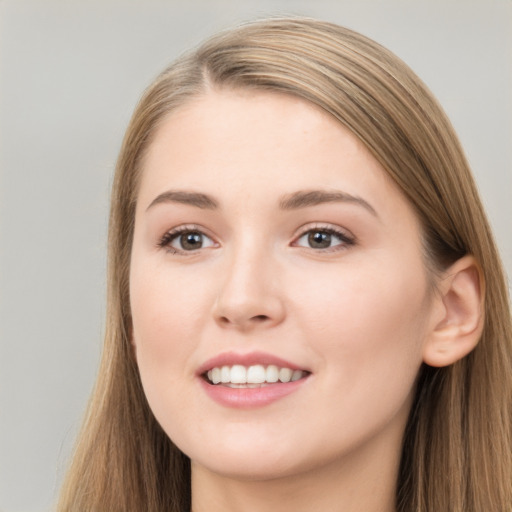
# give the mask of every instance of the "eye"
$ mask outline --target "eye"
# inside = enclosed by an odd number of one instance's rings
[[[345,246],[352,245],[355,243],[354,239],[339,231],[329,228],[317,228],[313,229],[310,229],[298,238],[294,245],[307,248],[323,250],[339,247],[340,249]]]
[[[215,242],[209,237],[197,229],[191,229],[185,227],[170,231],[164,235],[158,245],[175,253],[185,252],[189,252],[201,249],[216,246]]]

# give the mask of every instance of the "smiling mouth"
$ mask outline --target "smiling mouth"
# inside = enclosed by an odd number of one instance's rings
[[[226,366],[214,367],[203,374],[204,379],[212,385],[220,385],[232,388],[256,388],[283,383],[293,382],[307,377],[310,373],[303,370],[295,370],[285,367],[279,367],[275,365],[254,365],[248,366],[238,365]]]

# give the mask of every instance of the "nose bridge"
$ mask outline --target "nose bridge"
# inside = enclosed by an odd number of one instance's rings
[[[237,243],[233,243],[227,252],[224,268],[214,312],[217,321],[226,326],[233,326],[243,329],[251,328],[260,324],[272,325],[282,321],[284,314],[284,308],[278,285],[278,269],[273,252],[267,240],[259,240],[257,236],[253,236],[249,234],[242,237]]]

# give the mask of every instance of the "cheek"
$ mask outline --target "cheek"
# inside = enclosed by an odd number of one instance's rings
[[[412,262],[407,269],[399,261],[378,265],[363,265],[340,270],[338,275],[327,274],[323,277],[317,273],[311,282],[302,282],[303,290],[295,293],[300,297],[301,321],[301,330],[309,334],[310,342],[321,355],[323,365],[329,372],[329,385],[353,390],[354,398],[366,389],[383,390],[385,386],[398,392],[397,396],[402,398],[409,393],[421,364],[422,345],[425,339],[428,310],[425,299],[427,287],[422,264]]]
[[[164,266],[138,266],[136,259],[132,264],[130,279],[130,299],[133,325],[133,334],[139,368],[143,378],[154,379],[158,378],[158,370],[164,368],[168,378],[177,382],[189,368],[183,365],[195,345],[205,319],[205,311],[207,298],[204,283],[201,288],[192,275],[188,279],[178,278]]]
[[[176,424],[175,411],[186,411],[189,398],[189,384],[194,375],[194,369],[189,365],[190,355],[194,349],[198,326],[202,320],[201,307],[193,282],[186,287],[182,281],[172,278],[166,270],[154,265],[149,273],[145,267],[139,268],[135,261],[132,265],[130,286],[133,334],[137,363],[144,391],[150,407],[158,420],[169,434],[174,432],[168,428]]]
[[[364,261],[336,269],[317,269],[313,272],[304,272],[304,277],[299,281],[292,295],[296,297],[296,303],[308,317],[305,326],[312,326],[320,332],[332,327],[352,339],[357,339],[361,333],[368,333],[374,328],[376,336],[380,329],[399,331],[415,325],[427,315],[426,300],[426,280],[422,265],[412,263],[386,262],[381,260],[379,265],[369,264]]]

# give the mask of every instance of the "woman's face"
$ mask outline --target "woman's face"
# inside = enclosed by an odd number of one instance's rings
[[[133,341],[145,393],[155,416],[170,438],[193,460],[193,467],[217,474],[268,479],[328,467],[339,468],[349,460],[361,464],[399,458],[400,445],[424,345],[432,323],[432,310],[418,222],[409,204],[366,148],[332,117],[300,99],[274,93],[239,91],[208,92],[171,114],[160,127],[146,157],[137,204],[130,278]]]

